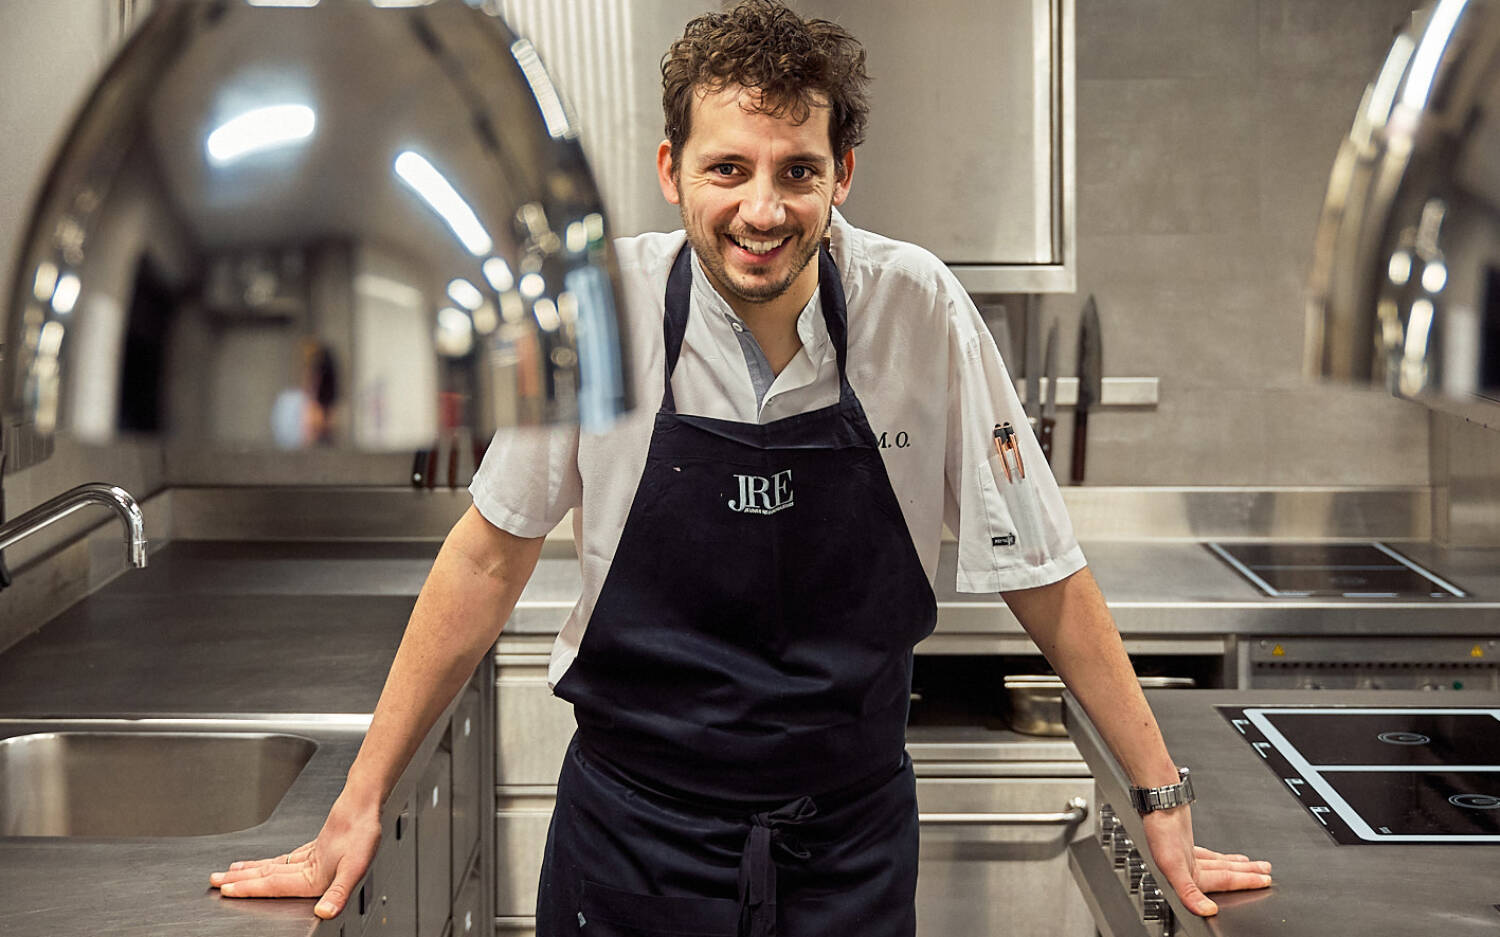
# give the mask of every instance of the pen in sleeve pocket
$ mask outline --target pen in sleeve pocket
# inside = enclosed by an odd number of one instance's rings
[[[994,426],[993,437],[996,450],[1006,477],[1007,482],[1014,482],[1016,478],[1025,479],[1025,470],[1017,436],[1010,422]],[[1010,461],[1011,455],[1015,459],[1015,476],[1013,477]]]

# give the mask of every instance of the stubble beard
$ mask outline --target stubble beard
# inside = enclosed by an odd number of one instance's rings
[[[798,247],[799,253],[792,259],[786,276],[778,282],[750,288],[739,285],[730,276],[723,255],[720,238],[727,235],[727,231],[715,231],[708,240],[689,222],[685,206],[679,206],[680,214],[691,247],[715,283],[734,298],[743,302],[754,304],[768,303],[783,295],[818,253],[821,235]],[[795,242],[800,232],[788,236]]]

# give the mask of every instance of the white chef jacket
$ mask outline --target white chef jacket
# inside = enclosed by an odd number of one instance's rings
[[[866,412],[921,563],[934,584],[944,523],[958,537],[957,591],[989,593],[1040,586],[1065,578],[1085,565],[1054,479],[1027,422],[1011,379],[979,312],[950,270],[929,251],[851,226],[835,211],[832,253],[841,275],[848,313],[847,377]],[[475,506],[489,522],[519,537],[543,537],[573,508],[583,590],[554,646],[548,680],[555,685],[573,661],[613,558],[646,461],[654,420],[663,394],[665,289],[672,263],[686,239],[683,231],[667,234],[648,233],[615,241],[636,408],[604,432],[582,432],[576,427],[506,429],[498,432],[470,486]],[[739,321],[694,261],[690,313],[673,382],[678,412],[740,422],[765,423],[832,404],[839,398],[837,364],[816,291],[796,323],[803,347],[774,380],[760,403],[736,331]],[[995,455],[992,428],[1008,420],[1018,431],[1027,478],[1008,481]]]

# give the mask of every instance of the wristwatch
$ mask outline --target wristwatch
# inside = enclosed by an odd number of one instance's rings
[[[1129,790],[1131,802],[1139,814],[1146,814],[1154,811],[1170,809],[1192,803],[1195,799],[1188,767],[1178,767],[1179,782],[1172,785],[1148,788],[1132,786]]]

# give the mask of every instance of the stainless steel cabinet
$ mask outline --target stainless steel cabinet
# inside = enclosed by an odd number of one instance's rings
[[[571,704],[554,697],[547,683],[548,654],[539,652],[551,642],[534,642],[502,637],[497,662],[496,710],[499,739],[496,747],[495,852],[497,865],[494,885],[498,935],[521,937],[532,932],[540,865],[555,796],[555,787],[565,751],[575,729]]]
[[[489,813],[489,794],[493,773],[489,739],[494,739],[493,723],[485,716],[493,673],[491,661],[485,660],[455,701],[450,717],[436,725],[418,750],[431,753],[413,761],[386,810],[383,836],[375,859],[341,917],[318,926],[317,934],[333,937],[439,937],[480,933],[492,928],[491,894],[479,884],[493,874],[491,833],[482,821]]]
[[[456,897],[480,841],[482,816],[487,813],[487,798],[481,784],[481,694],[479,688],[471,684],[463,690],[452,717],[451,731],[452,749],[452,822],[451,845],[452,893]]]
[[[923,937],[1033,933],[1059,937],[1090,937],[1093,922],[1067,868],[1066,844],[1087,833],[1088,822],[1072,826],[1004,823],[923,826],[918,885],[918,933]],[[537,884],[561,761],[575,726],[570,705],[553,697],[545,682],[547,658],[534,638],[502,637],[497,655],[496,848],[495,907],[497,937],[531,937]],[[1038,740],[999,732],[1010,743],[954,744],[931,738],[930,728],[921,743],[910,746],[917,768],[919,808],[923,813],[1026,814],[1064,812],[1070,797],[1091,798],[1093,780],[1067,740]]]
[[[451,933],[453,937],[478,937],[482,934],[488,934],[493,931],[492,922],[485,919],[483,913],[483,893],[480,867],[477,863],[461,884],[457,897],[453,905]]]
[[[839,21],[866,45],[871,75],[871,116],[866,143],[858,150],[855,182],[844,212],[858,225],[929,248],[948,264],[972,293],[1072,291],[1076,288],[1074,128],[1074,0],[930,0],[921,4],[871,3],[860,0],[791,0],[798,12]],[[718,6],[710,0],[632,0],[601,16],[592,0],[499,0],[510,23],[533,41],[579,117],[582,143],[598,178],[614,232],[625,234],[679,227],[676,209],[662,202],[653,161],[662,132],[658,60],[689,18]]]
[[[919,936],[1043,934],[1053,937],[1092,937],[1094,923],[1069,871],[1066,846],[1072,841],[1087,836],[1091,827],[1087,820],[1076,825],[1025,825],[1001,823],[922,827],[917,902]],[[918,798],[922,813],[1037,814],[1062,813],[1070,797],[1092,798],[1091,778],[921,778],[919,763]]]
[[[416,930],[418,937],[441,937],[448,922],[452,897],[452,817],[451,802],[453,781],[451,752],[440,749],[433,757],[417,788],[417,919]]]
[[[364,934],[368,937],[416,937],[417,877],[415,815],[409,800],[388,824],[380,848],[368,877],[368,883],[373,886],[366,894],[372,899],[367,910]]]
[[[1073,291],[1074,287],[1073,174],[1072,3],[1061,0],[928,0],[920,4],[882,4],[856,0],[801,0],[800,9],[841,23],[865,45],[872,77],[870,121],[866,143],[858,152],[854,184],[843,211],[854,224],[927,247],[948,264],[971,292]]]

